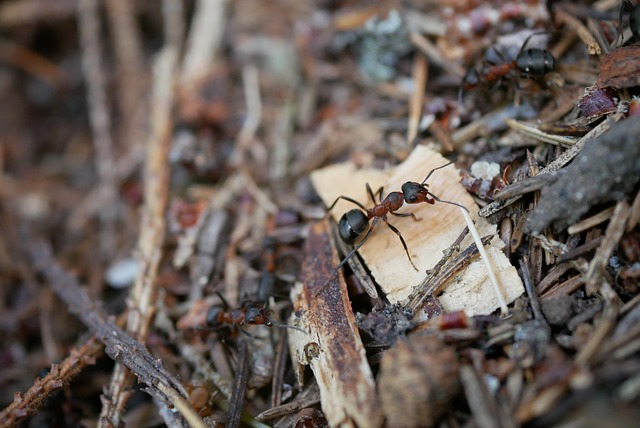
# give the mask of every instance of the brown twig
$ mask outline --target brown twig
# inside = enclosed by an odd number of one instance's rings
[[[131,292],[129,317],[126,329],[135,335],[140,341],[145,339],[154,314],[155,297],[157,292],[156,274],[160,261],[165,229],[165,212],[167,204],[167,190],[169,174],[167,157],[171,141],[172,124],[171,111],[176,53],[169,50],[163,52],[158,58],[154,72],[155,78],[154,94],[152,100],[152,132],[148,144],[145,173],[144,199],[145,203],[138,246],[140,265],[138,278]],[[116,365],[110,385],[103,400],[103,409],[100,420],[118,426],[122,412],[129,397],[129,391],[134,380],[130,373],[121,365]]]
[[[38,378],[25,394],[16,393],[12,403],[0,412],[0,426],[7,428],[16,426],[29,417],[34,415],[41,406],[52,396],[70,383],[72,379],[86,367],[95,364],[95,359],[103,353],[103,345],[94,336],[78,349],[72,349],[68,357],[59,364],[53,364],[48,374],[42,379]]]
[[[540,304],[533,281],[529,267],[527,259],[523,257],[521,261],[521,266],[522,274],[526,291],[529,298],[529,302],[535,319],[544,320]]]
[[[119,137],[121,141],[127,145],[136,144],[140,139],[144,130],[145,111],[142,107],[141,96],[146,93],[146,82],[144,78],[143,55],[142,41],[135,18],[136,18],[135,4],[126,0],[107,0],[105,4],[110,26],[118,74],[118,97],[119,109],[121,116],[127,118],[123,123]]]
[[[285,334],[281,334],[276,349],[276,356],[274,360],[274,367],[272,379],[272,390],[271,407],[281,406],[282,402],[283,381],[285,373],[287,358],[289,356],[288,352],[287,335]]]
[[[106,345],[105,351],[111,358],[130,369],[138,378],[140,382],[147,385],[146,391],[161,402],[168,406],[174,406],[178,396],[186,397],[187,393],[179,381],[170,373],[166,369],[160,360],[155,359],[141,343],[125,333],[105,314],[103,310],[79,285],[74,277],[60,267],[54,259],[51,249],[48,245],[41,241],[33,242],[27,239],[27,250],[35,269],[43,275],[54,291],[68,306],[70,312],[74,314],[93,332],[97,339]],[[185,408],[184,412],[194,412],[189,408]],[[189,415],[190,421],[194,415]]]
[[[244,397],[248,382],[250,354],[246,340],[239,341],[238,363],[238,367],[235,374],[233,390],[229,403],[228,414],[225,427],[236,428],[240,426],[242,410],[244,403]]]
[[[114,153],[111,131],[112,124],[107,97],[100,37],[101,31],[97,0],[79,0],[78,5],[78,21],[82,51],[82,60],[83,70],[87,83],[88,100],[95,151],[95,161],[101,184],[100,192],[102,196],[100,214],[101,226],[100,243],[101,249],[100,253],[107,258],[115,251],[115,238],[117,211],[115,182]]]
[[[412,293],[407,300],[407,307],[416,313],[426,298],[439,292],[450,278],[457,272],[469,264],[479,253],[476,244],[472,243],[468,248],[461,252],[450,262],[446,263],[451,254],[445,254],[441,261],[446,262],[433,275],[429,275]],[[493,236],[487,236],[482,238],[483,245],[488,245]]]
[[[409,120],[407,128],[407,144],[412,145],[419,132],[419,127],[424,101],[424,93],[428,76],[428,63],[424,57],[418,54],[414,60],[412,73],[416,87],[414,89],[409,100]]]
[[[525,182],[529,180],[546,180],[543,178],[537,178],[545,174],[550,174],[556,172],[566,165],[579,153],[586,142],[599,136],[608,131],[612,124],[622,119],[623,114],[614,113],[608,120],[603,122],[597,126],[554,160],[541,170],[538,175],[514,184],[505,188],[493,196],[497,200],[480,209],[479,215],[483,217],[490,215],[520,199],[523,193],[527,193],[530,190],[522,190],[522,187],[526,186]],[[537,190],[541,187],[535,186],[531,190]]]
[[[616,206],[610,222],[607,228],[603,242],[598,248],[594,257],[589,266],[588,272],[585,277],[586,290],[589,295],[598,292],[604,280],[604,272],[613,251],[620,241],[625,229],[627,219],[630,215],[630,208],[628,203],[622,199]]]

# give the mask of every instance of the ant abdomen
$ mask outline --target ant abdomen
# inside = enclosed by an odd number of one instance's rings
[[[353,245],[361,235],[367,231],[369,226],[369,220],[367,216],[363,211],[356,209],[352,209],[343,215],[340,220],[338,226],[339,235],[344,242],[349,245]]]
[[[217,306],[211,306],[207,312],[206,317],[206,322],[207,326],[212,327],[218,327],[223,323],[221,319],[224,313],[224,308]]]

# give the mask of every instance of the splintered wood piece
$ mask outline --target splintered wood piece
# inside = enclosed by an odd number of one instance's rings
[[[334,270],[339,261],[331,240],[328,220],[312,225],[305,247],[305,259],[302,272],[302,286],[298,285],[291,291],[295,311],[288,323],[304,330],[308,334],[292,329],[288,330],[290,350],[298,379],[302,383],[303,366],[310,365],[319,386],[322,409],[331,426],[382,426],[382,416],[376,393],[372,371],[368,364],[364,347],[359,336],[344,280],[341,273]]]
[[[459,392],[459,365],[458,358],[452,346],[445,344],[441,338],[433,335],[425,336],[413,335],[404,340],[400,340],[382,356],[378,386],[382,408],[386,417],[387,427],[433,427],[449,407],[451,401]]]
[[[597,88],[612,87],[617,89],[638,86],[640,83],[640,46],[635,45],[623,47],[618,48],[602,57],[600,65],[600,74],[596,83]]]
[[[442,252],[451,246],[466,225],[458,207],[437,201],[434,205],[422,204],[410,205],[406,204],[397,212],[402,213],[413,212],[421,221],[387,215],[389,222],[399,229],[407,244],[410,253],[419,271],[413,269],[398,237],[383,222],[379,222],[368,241],[358,251],[375,279],[392,303],[401,302],[409,296],[413,288],[423,281],[426,270],[433,268],[441,258]],[[373,206],[366,192],[365,184],[369,183],[374,192],[384,185],[383,197],[391,191],[400,191],[402,184],[407,181],[421,182],[431,170],[446,164],[447,160],[438,153],[424,146],[418,146],[403,163],[389,170],[358,170],[350,163],[333,165],[312,173],[311,178],[316,190],[327,206],[331,205],[337,197],[343,195],[353,198],[369,208]],[[500,307],[481,260],[475,260],[451,282],[456,284],[454,297],[446,297],[452,292],[446,289],[440,299],[446,311],[462,309],[469,315],[489,314]],[[458,172],[453,165],[434,172],[428,180],[429,190],[441,199],[459,203],[468,208],[481,236],[496,234],[496,227],[477,215],[477,207],[471,197],[460,183]],[[495,238],[487,249],[506,302],[510,303],[524,292],[523,285],[515,269],[501,251],[502,242]],[[337,222],[349,209],[358,208],[354,204],[340,200],[330,213]],[[461,249],[471,245],[472,237],[467,237],[461,244]]]

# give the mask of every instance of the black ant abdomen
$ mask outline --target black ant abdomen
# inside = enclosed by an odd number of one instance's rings
[[[555,64],[556,60],[551,52],[545,49],[535,48],[524,49],[531,37],[537,33],[529,35],[513,60],[505,60],[499,52],[495,51],[498,56],[503,59],[501,63],[494,63],[487,60],[483,67],[479,70],[471,69],[465,74],[462,80],[458,96],[460,101],[462,101],[462,92],[474,88],[481,84],[494,84],[513,75],[515,71],[520,72],[522,76],[538,80],[543,78],[549,73],[555,69]]]
[[[555,69],[555,58],[547,49],[531,48],[517,54],[515,62],[516,68],[522,73],[528,76],[537,77],[543,77],[547,74]]]
[[[338,225],[338,229],[340,237],[346,244],[353,245],[362,234],[366,232],[369,227],[369,220],[367,216],[363,211],[356,209],[352,209],[343,215],[340,220]]]
[[[206,325],[213,328],[221,326],[223,324],[220,320],[222,314],[225,312],[223,308],[219,306],[213,306],[208,309],[206,316]]]

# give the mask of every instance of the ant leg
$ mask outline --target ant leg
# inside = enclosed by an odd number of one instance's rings
[[[508,62],[502,52],[501,52],[493,46],[486,51],[485,56],[485,64],[489,64],[493,66]],[[492,58],[488,58],[488,56],[491,51],[495,56]]]
[[[469,212],[469,211],[466,207],[459,203],[451,201],[445,200],[443,200],[437,197],[437,196],[430,192],[428,192],[429,195],[438,202],[445,203],[457,206],[464,209],[468,214]]]
[[[371,200],[374,205],[378,205],[378,203],[382,203],[382,197],[383,187],[381,187],[374,193],[371,188],[368,182],[366,185],[367,192]],[[375,196],[377,193],[379,200],[379,202],[376,201]]]
[[[383,188],[382,186],[378,189],[377,194],[380,205],[382,203],[383,199]]]
[[[417,272],[419,270],[418,269],[415,265],[412,259],[408,250],[408,247],[400,231],[392,225],[385,220],[385,222],[390,229],[398,236],[402,244],[410,262],[413,267]]]
[[[309,334],[310,333],[298,327],[286,324],[282,324],[275,321],[272,321],[274,326],[281,328],[287,328],[299,331],[305,334]]]
[[[415,221],[421,221],[422,219],[416,217],[414,213],[401,213],[389,212],[393,215],[399,217],[413,217],[411,218]]]
[[[441,169],[450,165],[454,163],[456,161],[450,161],[450,162],[435,168],[430,171],[425,178],[420,184],[425,184],[432,174],[434,172],[437,170]]]
[[[624,28],[623,21],[625,13],[630,15],[629,20],[629,25],[631,28],[631,16],[635,8],[631,0],[623,0],[620,5],[619,12],[618,24],[616,29],[617,33],[616,39],[613,41],[616,42],[620,38],[620,45],[624,44],[624,36],[623,32]],[[632,33],[633,35],[633,28]]]
[[[217,291],[214,292],[216,293],[221,300],[223,306],[223,310],[228,311],[231,307],[224,297],[221,292]]]
[[[255,340],[259,339],[258,337],[248,332],[243,329],[239,329],[240,332],[246,336],[253,340]]]
[[[536,32],[532,32],[525,40],[523,44],[520,48],[516,57],[521,54],[524,50],[524,49],[532,37],[535,36],[545,34],[552,34],[556,32],[554,31],[538,31]]]
[[[367,232],[363,238],[335,268],[335,271],[337,271],[346,264],[346,263],[362,246],[368,239],[376,225],[378,221],[378,218],[375,218],[372,223]]]
[[[327,210],[327,211],[331,211],[337,203],[338,201],[342,199],[352,203],[356,205],[366,212],[367,211],[366,207],[357,201],[349,197],[345,196],[340,196],[336,198],[336,199]]]

